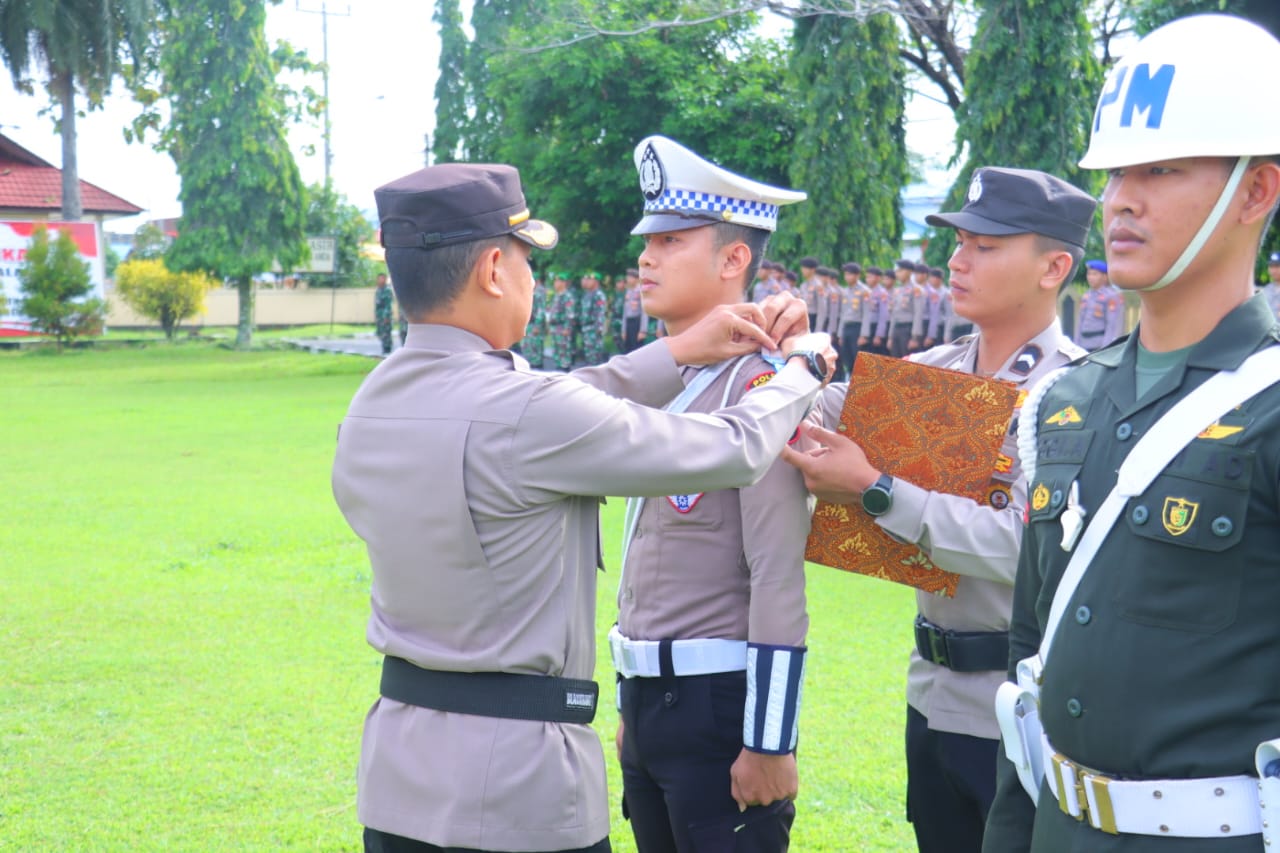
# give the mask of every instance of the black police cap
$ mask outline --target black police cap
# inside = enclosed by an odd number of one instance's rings
[[[927,215],[926,221],[929,225],[956,228],[980,235],[1002,236],[1034,232],[1083,249],[1092,223],[1097,202],[1093,197],[1063,180],[1040,171],[991,167],[977,169],[972,179],[964,206],[960,212]]]
[[[517,170],[509,165],[451,163],[424,168],[378,188],[374,193],[380,221],[382,245],[387,248],[432,249],[510,234],[535,247],[550,249],[559,241],[555,227],[543,221],[531,219]]]

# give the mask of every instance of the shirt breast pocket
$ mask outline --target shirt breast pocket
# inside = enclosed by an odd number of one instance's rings
[[[678,536],[681,532],[712,531],[720,529],[723,525],[725,517],[724,494],[716,492],[668,496],[660,499],[665,505],[661,518],[663,527],[667,534]]]
[[[1211,476],[1190,476],[1165,472],[1142,494],[1128,501],[1122,521],[1128,533],[1137,538],[1135,559],[1114,567],[1119,617],[1139,624],[1198,633],[1214,633],[1231,625],[1237,616],[1244,567],[1238,560],[1222,559],[1218,556],[1238,544],[1243,536],[1249,502],[1252,454],[1232,447],[1233,468]]]

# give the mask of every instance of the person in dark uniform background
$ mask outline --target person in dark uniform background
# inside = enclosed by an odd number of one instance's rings
[[[375,297],[375,330],[381,345],[381,351],[384,356],[391,353],[393,345],[393,324],[394,302],[392,289],[388,284],[386,273],[378,273],[376,280]]]
[[[953,599],[917,591],[916,645],[908,669],[906,738],[907,810],[921,853],[978,853],[983,843],[983,826],[995,792],[998,731],[992,704],[1007,667],[1009,617],[1027,493],[1016,460],[1016,432],[1007,433],[985,501],[925,490],[888,472],[875,471],[856,442],[836,431],[848,386],[834,383],[820,397],[825,429],[801,427],[823,447],[806,454],[787,449],[783,457],[803,470],[807,485],[817,496],[874,515],[877,524],[896,539],[918,545],[938,567],[962,575]],[[1096,204],[1087,193],[1040,171],[983,167],[975,171],[962,211],[929,215],[929,225],[956,229],[956,247],[949,262],[958,313],[977,324],[979,334],[908,357],[916,362],[1009,381],[1024,389],[1083,354],[1062,332],[1056,314],[1057,293],[1081,260]]]
[[[724,305],[681,333],[570,377],[535,373],[509,349],[527,327],[533,288],[529,251],[553,248],[558,238],[553,226],[530,218],[516,170],[502,165],[446,164],[414,172],[375,191],[388,266],[411,324],[406,345],[382,362],[362,383],[339,430],[332,477],[335,499],[352,529],[366,542],[373,577],[367,639],[384,657],[380,694],[365,719],[358,779],[357,811],[368,852],[609,851],[609,822],[602,745],[589,724],[595,709],[595,614],[600,494],[656,495],[746,485],[763,476],[821,388],[805,357],[798,356],[740,405],[695,418],[656,409],[682,390],[680,365],[712,363],[780,343],[763,329],[806,328],[802,303],[784,296],[770,305]],[[794,349],[810,336],[796,335],[781,344]],[[680,446],[700,448],[696,455],[670,452]]]
[[[795,751],[807,620],[804,593],[804,548],[809,518],[803,481],[789,466],[776,461],[764,478],[750,487],[727,490],[701,485],[665,497],[629,501],[618,599],[620,619],[610,635],[611,652],[620,677],[618,746],[624,786],[624,804],[640,853],[701,853],[724,850],[750,853],[787,850],[798,782]],[[805,194],[757,183],[717,167],[670,139],[655,135],[639,142],[635,154],[645,214],[634,230],[646,243],[639,260],[646,310],[678,333],[718,306],[739,302],[776,226],[779,206],[803,200]],[[753,396],[774,382],[775,365],[755,355],[686,371],[686,390],[670,407],[703,413]],[[814,368],[828,380],[837,358],[827,335],[816,335],[824,354]],[[700,449],[676,443],[666,448],[675,457],[699,455]]]
[[[1022,417],[1031,500],[1015,586],[1009,678],[1000,696],[1037,697],[1043,738],[1018,736],[1029,716],[1004,703],[996,709],[1007,741],[984,848],[987,853],[1255,853],[1280,847],[1280,792],[1268,766],[1280,729],[1280,386],[1222,401],[1222,409],[1194,401],[1195,411],[1166,418],[1173,406],[1210,382],[1243,382],[1260,359],[1275,356],[1280,327],[1252,285],[1255,258],[1280,196],[1280,115],[1255,109],[1257,86],[1280,75],[1280,43],[1270,33],[1237,17],[1201,15],[1175,20],[1141,38],[1110,71],[1097,105],[1089,148],[1079,165],[1109,174],[1100,202],[1109,274],[1115,285],[1141,298],[1137,330],[1045,384],[1027,400]],[[1193,438],[1163,441],[1171,462],[1130,486],[1127,462],[1169,427],[1201,429]],[[1280,378],[1275,364],[1256,372],[1266,382]],[[1049,613],[1062,614],[1055,631],[1046,628]],[[1063,575],[1075,555],[1082,574]]]

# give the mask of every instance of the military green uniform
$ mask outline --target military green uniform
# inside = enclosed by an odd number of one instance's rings
[[[582,340],[583,356],[587,366],[603,363],[605,359],[604,342],[607,319],[607,297],[597,288],[593,290],[583,290],[579,300],[579,315]]]
[[[390,354],[393,346],[392,337],[393,307],[394,303],[392,288],[386,284],[381,284],[375,290],[375,329],[381,344],[383,355]]]
[[[1068,604],[1044,670],[1040,716],[1053,751],[1107,776],[1138,780],[1178,780],[1254,773],[1254,748],[1262,741],[1280,736],[1280,420],[1280,386],[1271,387],[1204,430],[1139,496],[1129,499]],[[1038,408],[1037,470],[1029,485],[1029,512],[1016,581],[1011,636],[1011,663],[1036,653],[1055,591],[1071,556],[1062,547],[1062,515],[1072,482],[1078,483],[1080,506],[1096,510],[1116,482],[1116,472],[1134,445],[1168,409],[1218,371],[1236,369],[1249,354],[1280,341],[1280,329],[1264,300],[1256,296],[1232,311],[1139,399],[1135,400],[1137,335],[1091,355],[1054,385]],[[987,824],[984,853],[1106,853],[1135,852],[1260,853],[1261,836],[1194,838],[1104,833],[1065,814],[1043,782],[1036,810],[1002,755],[997,796]],[[1202,816],[1214,815],[1210,801]]]
[[[548,331],[551,342],[552,363],[545,366],[551,369],[566,371],[572,367],[573,343],[576,315],[576,301],[572,291],[567,289],[553,294],[548,310],[547,319]]]
[[[530,319],[526,327],[525,335],[517,349],[533,368],[541,368],[543,363],[543,351],[547,325],[547,310],[546,287],[539,282],[533,289]]]

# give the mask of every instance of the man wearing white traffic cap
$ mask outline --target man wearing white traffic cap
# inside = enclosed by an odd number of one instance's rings
[[[1004,745],[997,796],[988,820],[984,851],[1253,853],[1280,847],[1280,467],[1280,328],[1252,284],[1254,259],[1280,198],[1280,113],[1256,110],[1256,86],[1280,78],[1280,42],[1263,29],[1236,17],[1205,15],[1177,20],[1143,37],[1111,71],[1096,108],[1090,147],[1080,165],[1109,172],[1101,204],[1109,276],[1116,285],[1141,296],[1140,321],[1135,333],[1040,384],[1021,410],[1019,443],[1031,498],[1015,585],[1009,678],[996,699]]]
[[[807,626],[803,554],[809,523],[804,483],[791,467],[777,461],[756,485],[739,489],[715,489],[629,502],[618,600],[620,615],[609,644],[620,679],[619,753],[623,771],[624,803],[641,853],[787,850],[798,782],[795,754]],[[677,334],[720,306],[740,302],[763,256],[781,206],[804,199],[804,193],[767,186],[721,169],[671,140],[656,135],[640,142],[635,154],[645,214],[634,230],[646,243],[638,264],[645,311]],[[685,370],[685,390],[667,409],[704,413],[748,398],[772,379],[779,363],[755,355]],[[836,361],[827,335],[814,335],[792,346],[786,356],[802,360],[825,382]],[[695,457],[704,451],[698,446],[671,444],[672,455]]]

